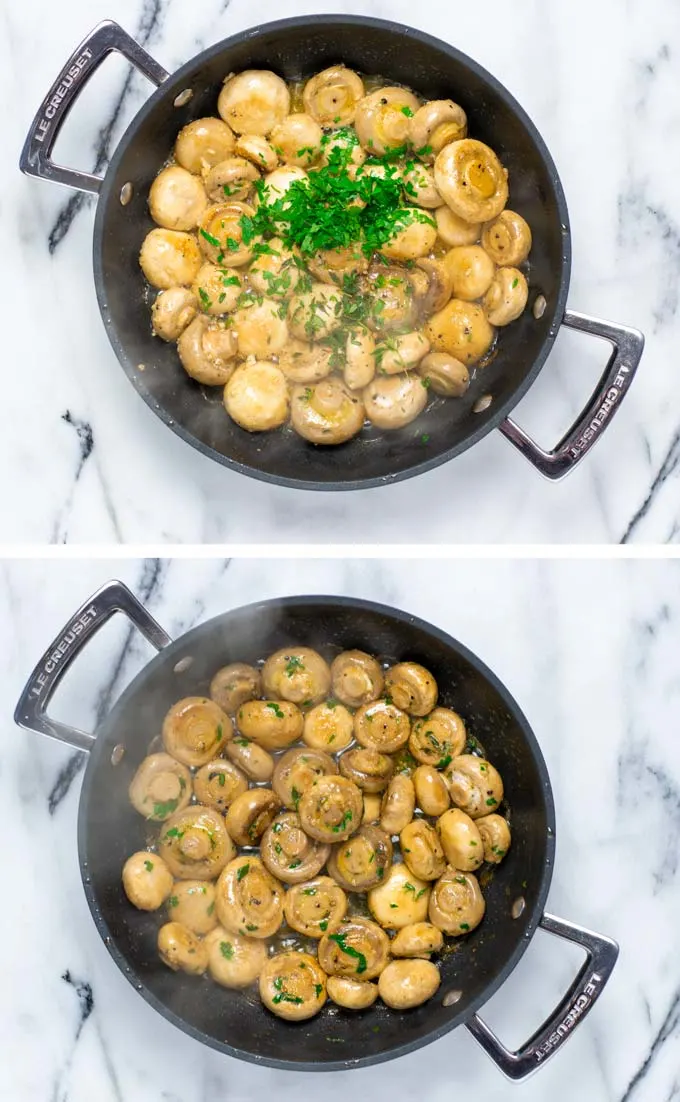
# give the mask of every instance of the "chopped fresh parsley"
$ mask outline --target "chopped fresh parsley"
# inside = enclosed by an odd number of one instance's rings
[[[323,991],[323,985],[321,984],[316,984],[315,987],[315,993],[317,998],[320,997]]]
[[[225,941],[220,941],[220,951],[224,958],[228,960],[233,959],[234,955],[234,949],[232,944]]]
[[[237,882],[240,882],[248,873],[250,867],[248,863],[247,864],[240,866],[237,871]]]
[[[183,837],[184,831],[180,831],[177,827],[173,827],[168,830],[165,835],[165,839],[170,839],[175,838],[180,839]]]
[[[259,929],[258,928],[257,924],[247,923],[245,927],[246,931],[251,932],[257,931]]]
[[[157,819],[163,819],[167,818],[177,809],[178,803],[178,799],[172,799],[167,801],[154,803],[152,813],[150,818]],[[180,781],[184,780],[180,777]]]
[[[173,895],[168,900],[168,907],[175,907],[179,905],[179,900],[177,896]]]
[[[286,656],[285,674],[290,678],[299,670],[304,670],[304,663],[299,657],[293,655],[289,656]]]
[[[302,889],[302,894],[308,896],[312,896],[316,894],[318,888],[312,887],[310,888]]]
[[[218,742],[222,740],[223,736],[223,728],[222,724],[218,724],[216,731],[216,739]]]
[[[464,931],[469,931],[470,927],[469,924],[465,923],[461,923],[460,925],[460,929]]]
[[[322,920],[319,924],[319,928],[324,932],[327,930],[328,926],[328,922],[329,920],[327,918]]]
[[[402,114],[409,118],[413,117],[414,113],[412,109],[407,105],[405,105],[400,108]]]
[[[204,310],[208,310],[212,307],[212,302],[208,294],[203,288],[199,287],[198,289],[200,301],[202,306]]]
[[[153,862],[148,859],[144,861],[145,870],[149,872],[153,870],[154,867]]]
[[[266,707],[272,710],[277,718],[281,719],[284,718],[284,713],[276,702],[267,702]]]
[[[213,913],[215,908],[215,901],[213,900],[209,905],[207,909],[207,915],[211,917]]]
[[[291,862],[288,866],[289,870],[292,870],[298,867],[303,863],[300,859],[296,859],[295,861]]]
[[[353,958],[357,960],[356,974],[360,974],[366,971],[367,967],[367,963],[365,955],[353,947],[346,944],[346,934],[337,933],[329,935],[329,939],[337,944],[341,951]]]
[[[201,227],[200,232],[201,236],[212,246],[216,248],[220,248],[220,243],[218,239],[206,231]]]
[[[347,826],[353,819],[353,814],[351,810],[347,810],[344,814],[342,819],[340,823],[332,827],[332,830],[335,834],[345,830]]]
[[[293,802],[295,810],[297,810],[302,794],[295,786],[292,786],[291,791],[291,798]]]

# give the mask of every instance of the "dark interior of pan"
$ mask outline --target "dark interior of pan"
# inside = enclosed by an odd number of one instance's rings
[[[453,1028],[490,996],[517,963],[542,913],[550,881],[554,848],[554,816],[548,776],[535,739],[516,703],[492,673],[460,644],[427,624],[383,606],[349,600],[305,597],[266,602],[230,612],[189,632],[151,662],[124,693],[99,730],[84,779],[78,827],[80,861],[89,905],[106,945],[126,977],[153,1006],[182,1029],[207,1044],[250,1061],[305,1070],[327,1070],[381,1061],[418,1047]],[[185,695],[206,693],[211,675],[222,665],[235,660],[255,662],[275,649],[296,642],[314,646],[330,659],[342,649],[357,647],[391,660],[414,659],[432,670],[440,687],[440,702],[459,711],[504,778],[513,831],[513,847],[484,890],[488,910],[481,926],[442,959],[440,991],[429,1003],[403,1014],[379,1005],[358,1014],[328,1004],[317,1017],[295,1025],[276,1018],[261,1005],[256,989],[243,993],[226,990],[209,979],[173,973],[157,958],[156,936],[163,917],[134,910],[121,887],[121,868],[129,854],[149,844],[159,832],[131,809],[126,788],[171,704]],[[519,919],[512,918],[512,903],[522,895],[528,904]],[[120,744],[126,749],[119,765],[112,764],[112,750]],[[447,1007],[442,1000],[453,991],[460,992],[460,1001]]]
[[[501,421],[535,378],[547,355],[564,311],[569,277],[568,218],[563,194],[551,157],[526,113],[496,80],[454,48],[413,30],[369,19],[329,16],[281,21],[216,45],[172,75],[143,108],[120,143],[103,186],[95,224],[94,261],[98,298],[108,334],[125,371],[151,408],[178,434],[212,458],[259,478],[304,488],[347,489],[390,482],[424,471],[463,451]],[[153,227],[146,204],[150,183],[170,153],[179,129],[192,119],[215,113],[218,92],[226,74],[246,68],[272,68],[287,79],[305,78],[339,60],[360,71],[410,86],[426,98],[453,98],[467,110],[471,135],[491,145],[510,171],[510,205],[524,216],[533,230],[529,305],[522,318],[502,331],[497,357],[477,378],[463,399],[435,399],[426,412],[408,427],[387,434],[368,427],[346,444],[330,448],[311,445],[288,428],[265,434],[248,434],[229,419],[222,406],[222,388],[203,388],[184,373],[174,347],[151,336],[148,291],[137,261],[143,236]],[[546,312],[536,321],[530,308],[539,292],[548,300]],[[492,404],[480,414],[472,411],[478,397],[492,394]],[[177,109],[173,99],[187,87],[194,92],[188,103]],[[133,186],[132,200],[124,207],[119,200],[121,189],[129,181]]]

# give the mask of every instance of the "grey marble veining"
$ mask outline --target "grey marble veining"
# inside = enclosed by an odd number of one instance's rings
[[[0,217],[6,261],[3,272],[6,349],[5,399],[0,408],[3,490],[0,539],[15,541],[331,541],[563,542],[626,541],[677,542],[680,534],[680,426],[675,395],[680,249],[678,59],[680,12],[670,0],[618,0],[505,3],[489,0],[484,10],[430,0],[414,5],[403,0],[283,0],[274,8],[263,0],[126,0],[50,5],[40,0],[5,7],[0,53],[9,155],[3,160]],[[581,468],[560,485],[546,484],[497,432],[452,463],[404,484],[349,494],[314,494],[261,485],[217,466],[174,437],[139,400],[114,359],[98,315],[90,267],[94,201],[20,176],[15,165],[32,114],[65,57],[98,19],[114,16],[171,71],[210,43],[270,18],[330,11],[375,14],[418,26],[454,43],[494,72],[527,108],[550,147],[563,180],[571,215],[574,257],[570,307],[638,326],[649,338],[639,376],[614,423]],[[103,171],[122,132],[149,93],[149,85],[114,58],[94,77],[58,142],[62,162]],[[514,414],[519,422],[543,444],[553,445],[579,411],[604,361],[605,347],[563,332],[545,369]]]
[[[133,560],[5,563],[0,566],[0,640],[6,660],[0,673],[0,696],[6,721],[0,765],[0,801],[14,841],[2,851],[8,893],[0,912],[0,1045],[3,1056],[3,1098],[16,1102],[209,1102],[217,1098],[250,1101],[274,1094],[285,1102],[308,1096],[338,1102],[350,1091],[381,1100],[443,1102],[463,1092],[494,1102],[514,1098],[522,1102],[670,1102],[678,1097],[680,1058],[680,754],[677,737],[680,704],[680,565],[676,563],[483,562],[230,560],[157,562]],[[466,643],[496,672],[517,699],[539,739],[551,776],[557,813],[557,852],[548,910],[607,934],[621,942],[621,958],[606,994],[559,1055],[523,1087],[510,1087],[463,1029],[388,1065],[345,1073],[306,1076],[258,1069],[204,1049],[154,1014],[119,973],[100,940],[85,904],[76,855],[76,815],[84,755],[13,727],[11,711],[33,663],[76,608],[104,581],[116,575],[128,583],[171,636],[229,608],[266,597],[298,593],[346,594],[387,602],[427,619]],[[52,706],[53,715],[91,731],[152,652],[148,645],[118,617],[85,649]],[[568,985],[579,963],[579,955],[539,931],[516,971],[482,1013],[509,1045],[524,1042]]]

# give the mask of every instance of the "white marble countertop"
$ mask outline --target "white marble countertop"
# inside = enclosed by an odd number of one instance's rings
[[[1,48],[6,130],[0,213],[4,251],[5,385],[0,414],[0,462],[5,473],[0,539],[15,541],[347,541],[396,542],[414,537],[426,542],[678,541],[680,534],[680,422],[676,401],[680,219],[678,188],[680,111],[672,50],[680,32],[680,12],[670,0],[559,0],[487,1],[483,9],[433,0],[280,0],[274,7],[265,0],[116,0],[49,4],[44,0],[5,5]],[[345,494],[316,494],[267,486],[216,466],[172,435],[140,401],[117,364],[100,321],[91,274],[92,205],[58,187],[24,179],[17,170],[19,152],[33,113],[65,58],[97,20],[114,16],[171,71],[212,42],[269,18],[325,11],[373,14],[407,22],[453,42],[496,74],[527,109],[552,150],[565,187],[571,215],[574,255],[570,307],[642,328],[649,341],[639,376],[613,425],[579,470],[559,486],[546,483],[497,432],[444,468],[393,487]],[[561,334],[549,363],[516,412],[519,422],[547,446],[555,443],[585,401],[606,354],[575,335]],[[83,96],[59,143],[62,162],[89,168],[104,161],[150,88],[139,79],[126,83],[127,67],[110,59]]]
[[[438,561],[175,561],[171,563],[129,562],[25,562],[0,565],[0,641],[5,658],[0,675],[4,722],[0,804],[19,844],[3,850],[6,883],[12,885],[0,909],[2,1096],[10,1102],[247,1102],[262,1097],[340,1102],[349,1092],[375,1100],[446,1102],[462,1093],[492,1102],[513,1098],[520,1102],[670,1102],[680,1096],[679,1066],[680,1040],[680,751],[677,736],[680,695],[680,566],[676,563],[489,562],[456,566]],[[551,774],[557,813],[557,852],[548,910],[618,939],[622,953],[608,990],[562,1051],[524,1086],[509,1086],[464,1029],[394,1063],[352,1072],[306,1075],[254,1068],[203,1048],[153,1013],[120,974],[95,931],[82,890],[76,853],[76,818],[83,755],[12,726],[11,713],[30,668],[71,614],[102,582],[116,575],[128,583],[175,637],[199,621],[251,600],[303,592],[355,595],[392,604],[421,616],[459,638],[492,667],[521,705],[541,744]],[[539,931],[517,969],[482,1013],[508,1044],[523,1043],[562,994],[579,964],[579,955]],[[53,715],[90,731],[151,652],[118,618],[83,653],[54,702]]]

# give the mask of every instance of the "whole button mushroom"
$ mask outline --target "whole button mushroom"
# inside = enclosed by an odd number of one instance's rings
[[[319,939],[329,932],[333,932],[344,918],[347,910],[347,898],[344,891],[330,876],[319,876],[300,884],[291,886],[285,894],[284,908],[286,923],[294,930],[308,937]]]
[[[396,706],[414,716],[424,716],[431,712],[437,703],[438,690],[436,681],[432,674],[417,662],[401,662],[389,668],[385,676],[385,691]]]
[[[250,432],[270,431],[281,426],[286,421],[289,411],[289,397],[285,377],[278,366],[271,361],[262,360],[245,363],[238,367],[229,378],[224,393],[224,403],[226,411],[240,427]]]
[[[195,238],[187,232],[160,228],[150,230],[145,238],[140,251],[139,262],[145,277],[152,286],[162,290],[169,289],[178,285],[187,286],[191,285],[201,265],[201,253]]]
[[[455,298],[466,301],[473,301],[484,296],[492,285],[494,279],[495,265],[488,253],[480,246],[476,244],[452,248],[445,256],[443,262],[451,277],[453,294]]]
[[[284,349],[288,339],[288,329],[285,319],[281,317],[279,304],[274,299],[265,297],[253,297],[236,310],[233,315],[233,323],[238,339],[238,350],[244,356],[255,356],[263,361],[277,355]],[[245,370],[253,371],[258,365],[246,365]],[[256,376],[251,375],[250,385],[254,387]],[[263,396],[257,395],[258,401],[263,402]]]
[[[390,929],[399,929],[415,922],[424,921],[427,917],[430,892],[430,883],[415,876],[405,864],[395,863],[388,870],[386,876],[380,885],[370,890],[368,894],[368,905],[373,916],[383,927]]]
[[[333,699],[319,704],[306,713],[304,720],[303,740],[309,746],[318,750],[326,750],[332,753],[342,750],[349,746],[353,738],[353,716],[345,707]]]
[[[494,151],[479,140],[465,138],[450,143],[443,148],[436,157],[434,169],[435,183],[445,202],[460,218],[472,223],[481,223],[497,217],[506,205],[508,197],[508,175]]]
[[[140,851],[130,856],[124,865],[122,874],[123,888],[128,899],[138,910],[151,911],[158,909],[169,896],[173,887],[173,875],[162,858],[147,851]]]
[[[319,653],[309,647],[294,647],[282,648],[269,657],[265,663],[262,671],[264,692],[296,704],[315,704],[327,696],[331,682],[331,673],[328,665]]]
[[[153,182],[149,194],[149,210],[152,218],[158,225],[167,229],[186,231],[195,229],[209,204],[204,186],[199,178],[178,165],[172,165],[162,170]]]
[[[264,136],[269,135],[276,125],[285,119],[290,109],[290,94],[286,83],[273,72],[266,70],[246,70],[234,76],[228,77],[223,86],[218,99],[218,110],[220,115],[236,134],[254,134]]]
[[[398,774],[391,779],[383,797],[381,810],[380,825],[387,835],[398,835],[411,820],[415,809],[415,789],[411,778],[402,774]]]
[[[230,719],[215,702],[206,698],[197,696],[184,698],[171,707],[163,720],[162,733],[163,742],[167,752],[185,765],[190,766],[200,766],[205,764],[220,752],[233,733],[233,727]]]
[[[194,282],[192,290],[196,300],[200,302],[202,312],[214,317],[220,317],[234,310],[238,300],[244,288],[242,276],[237,269],[228,268],[207,262],[201,266]],[[237,342],[234,337],[234,348],[237,348]]]
[[[235,764],[252,780],[262,782],[270,780],[273,774],[274,766],[274,758],[257,743],[239,735],[228,743],[225,752],[227,757]]]
[[[242,793],[235,798],[228,809],[225,820],[227,830],[231,838],[240,845],[255,845],[259,840],[282,806],[279,799],[269,788],[252,788]]]
[[[289,115],[272,130],[271,139],[273,146],[284,163],[307,167],[317,160],[321,152],[323,133],[319,124],[311,114],[300,112]]]
[[[254,700],[243,703],[237,714],[237,722],[240,733],[247,739],[251,739],[267,750],[277,750],[286,748],[299,739],[303,729],[303,715],[294,703],[284,700]]]
[[[178,879],[210,880],[216,877],[228,861],[233,858],[235,850],[221,814],[211,809],[196,804],[175,813],[165,824],[159,838],[159,852],[174,876]]]
[[[166,821],[175,811],[182,809],[189,803],[192,793],[192,785],[191,774],[185,765],[166,752],[148,755],[141,763],[129,786],[129,798],[134,808],[147,819],[158,822]]]
[[[306,440],[318,445],[336,445],[347,441],[360,432],[365,420],[365,412],[362,398],[348,389],[338,377],[332,376],[310,386],[295,386],[291,395],[291,422],[295,431]]]
[[[453,298],[446,306],[431,317],[425,325],[425,331],[434,351],[446,352],[455,357],[468,366],[477,362],[489,351],[495,335],[484,311],[478,304]]]
[[[225,199],[236,200],[243,200],[248,199],[252,191],[254,182],[260,179],[260,174],[251,161],[239,156],[230,156],[211,167],[205,176],[205,189],[210,199],[214,202],[221,202]]]
[[[344,705],[355,708],[371,703],[379,698],[382,692],[384,681],[383,672],[380,665],[375,658],[360,650],[349,650],[341,653],[334,660],[331,666],[332,689],[334,694]]]
[[[405,144],[409,135],[409,121],[419,109],[420,105],[417,96],[403,88],[395,87],[382,87],[363,97],[357,104],[355,118],[355,128],[362,146],[373,155],[381,156],[390,150]]]
[[[483,306],[490,323],[496,326],[504,326],[517,319],[524,311],[528,298],[528,285],[525,277],[519,269],[512,267],[503,267],[498,269],[483,299]]]
[[[365,981],[380,975],[389,960],[390,940],[382,928],[370,919],[356,917],[345,920],[333,932],[325,933],[319,944],[318,951],[319,963],[327,974],[352,977]]]
[[[531,229],[522,216],[511,210],[506,209],[495,219],[485,225],[482,232],[481,243],[496,265],[517,267],[526,260],[531,249],[532,241]]]
[[[410,753],[420,762],[442,770],[450,763],[451,759],[463,753],[466,741],[466,731],[464,722],[459,715],[452,710],[444,707],[436,707],[426,716],[413,724],[409,741]]]
[[[224,121],[214,117],[205,117],[189,123],[180,131],[175,146],[175,157],[179,165],[196,175],[200,174],[226,158],[234,149],[234,134]]]
[[[216,885],[216,911],[219,923],[226,931],[258,939],[268,938],[278,930],[283,918],[283,903],[284,895],[280,882],[271,875],[259,858],[250,855],[235,858],[223,868]]]
[[[363,802],[361,792],[357,785],[344,776],[321,776],[306,791],[299,802],[298,809],[303,828],[311,837],[323,842],[332,843],[343,841],[356,831],[360,825],[363,811]]]
[[[176,341],[189,324],[196,316],[198,309],[198,300],[192,289],[179,286],[160,291],[152,306],[152,325],[153,333],[161,339],[169,342]]]
[[[456,756],[444,772],[448,784],[452,802],[473,819],[480,818],[496,810],[503,800],[503,784],[501,776],[493,765],[485,759],[469,754]]]
[[[308,954],[291,951],[277,954],[268,959],[260,975],[259,982],[260,997],[265,1006],[279,1017],[292,1021],[301,1021],[309,1019],[320,1011],[326,1000],[326,975],[315,958]]]
[[[238,347],[237,339],[233,330],[203,314],[194,318],[179,337],[177,348],[181,363],[187,374],[198,382],[210,386],[223,386],[228,382],[235,370]]]
[[[266,942],[226,931],[219,926],[204,939],[208,949],[208,970],[211,978],[222,986],[232,989],[240,989],[248,987],[257,980],[265,966],[268,958]]]
[[[345,1009],[356,1010],[365,1009],[373,1005],[378,996],[378,988],[377,984],[348,977],[332,975],[327,977],[327,994],[332,1001]]]
[[[413,772],[413,780],[416,793],[417,806],[421,808],[425,815],[437,817],[445,812],[450,804],[450,797],[445,778],[433,766],[421,765]]]
[[[435,219],[437,226],[438,235],[442,242],[450,248],[478,243],[482,231],[482,225],[478,223],[472,223],[461,218],[447,206],[441,206],[435,212]]]
[[[381,883],[392,861],[393,849],[390,837],[384,830],[374,826],[363,826],[347,841],[334,845],[328,860],[328,873],[347,892],[364,892]]]
[[[272,780],[272,786],[284,806],[295,810],[304,793],[319,776],[337,774],[338,768],[334,760],[326,753],[302,747],[289,750],[279,758],[276,764]]]
[[[309,838],[303,831],[298,814],[291,812],[284,812],[266,830],[261,841],[260,851],[263,862],[269,871],[280,880],[289,885],[304,882],[317,875],[326,863],[330,853],[330,846]]]
[[[410,120],[409,137],[417,156],[426,161],[434,161],[436,155],[448,144],[466,137],[467,133],[467,118],[464,110],[451,99],[429,101],[418,109]]]
[[[407,743],[410,732],[410,722],[408,716],[394,704],[382,699],[357,709],[354,719],[354,731],[357,741],[363,746],[369,749],[374,749],[387,754],[395,752]]]
[[[446,866],[446,860],[440,839],[434,828],[422,818],[418,818],[404,826],[400,834],[400,842],[401,852],[408,869],[412,874],[424,881],[436,880],[444,873]]]
[[[206,971],[208,964],[208,950],[204,941],[196,936],[179,922],[169,922],[162,926],[158,933],[157,943],[159,955],[162,961],[174,971],[182,971],[192,975],[200,975]]]
[[[417,369],[422,378],[427,380],[430,388],[434,393],[444,397],[461,397],[468,390],[470,383],[470,376],[467,366],[449,353],[433,352],[425,356],[421,361]]]
[[[430,922],[449,936],[464,936],[476,928],[482,920],[485,910],[485,903],[476,877],[470,872],[465,873],[453,868],[449,867],[434,885],[429,900],[428,914]]]
[[[258,669],[245,663],[236,662],[220,668],[213,677],[210,684],[210,696],[224,711],[231,714],[235,713],[242,704],[259,696],[261,691],[261,676]]]
[[[484,851],[484,860],[493,864],[499,864],[507,854],[511,841],[511,834],[509,824],[502,816],[493,813],[474,820],[481,837]]]
[[[378,985],[380,996],[387,1006],[399,1010],[410,1009],[420,1005],[430,999],[436,993],[441,981],[440,973],[435,965],[429,960],[393,960],[385,969],[379,978]]]
[[[244,773],[234,764],[224,759],[216,759],[199,768],[194,778],[194,790],[198,802],[224,814],[236,798],[248,789],[248,780]]]
[[[360,746],[347,751],[340,756],[339,761],[340,772],[351,780],[365,793],[375,793],[382,792],[390,782],[394,771],[394,761],[388,754],[384,754],[377,750]]]
[[[168,899],[168,913],[171,920],[180,924],[197,936],[204,936],[216,927],[217,921],[215,914],[215,889],[213,884],[197,880],[183,880],[175,883]]]
[[[482,839],[480,833],[472,819],[458,808],[450,808],[438,819],[437,828],[446,858],[450,865],[462,871],[474,871],[483,863],[484,857]]]
[[[421,957],[427,960],[433,952],[439,952],[443,947],[444,941],[442,932],[430,923],[426,922],[418,922],[402,928],[392,940],[391,949],[393,955],[399,957]]]
[[[364,85],[357,73],[342,65],[335,65],[324,70],[310,79],[306,84],[303,91],[303,101],[306,111],[322,126],[346,126],[354,122],[357,104],[364,98]]]

